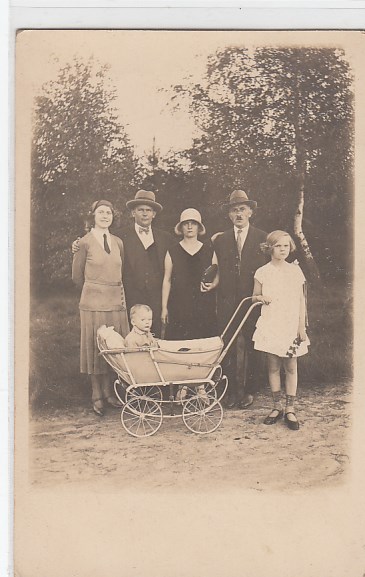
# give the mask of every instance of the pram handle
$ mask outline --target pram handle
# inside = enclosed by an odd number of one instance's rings
[[[234,332],[228,343],[224,348],[217,362],[220,364],[226,356],[232,345],[242,328],[254,308],[263,304],[262,302],[258,302],[251,304],[243,318]],[[222,341],[229,328],[240,311],[242,307],[242,305],[248,301],[252,300],[252,295],[241,300],[235,311],[232,316],[225,328],[221,336]]]

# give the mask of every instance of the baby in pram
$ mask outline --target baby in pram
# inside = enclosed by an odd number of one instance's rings
[[[153,317],[152,309],[148,305],[142,304],[135,304],[130,311],[130,319],[133,327],[129,334],[124,338],[125,347],[129,348],[152,347],[159,347],[159,343],[158,341],[151,332]],[[186,386],[180,385],[176,395],[176,401],[181,402],[186,397],[188,390]],[[210,402],[209,401],[204,385],[199,385],[196,390],[198,396],[204,401]]]
[[[132,326],[133,327],[129,334],[125,337],[125,346],[128,348],[134,348],[145,347],[158,346],[158,341],[151,332],[152,320],[152,310],[148,305],[142,304],[135,304],[130,311],[130,318]]]

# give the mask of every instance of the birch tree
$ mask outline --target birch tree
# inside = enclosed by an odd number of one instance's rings
[[[178,105],[181,98],[188,98],[190,109],[201,132],[201,138],[195,143],[190,155],[196,166],[206,173],[212,195],[212,206],[217,205],[235,187],[242,187],[265,207],[268,222],[277,228],[290,221],[290,228],[297,240],[308,268],[317,276],[313,254],[305,233],[306,202],[309,197],[312,211],[328,207],[326,195],[333,186],[342,186],[351,179],[353,151],[352,135],[353,107],[352,78],[350,68],[343,52],[335,48],[262,47],[250,52],[247,48],[230,47],[210,57],[204,81],[198,84],[175,86],[174,102]],[[336,197],[340,198],[343,191],[337,190]],[[333,172],[327,172],[329,163]]]

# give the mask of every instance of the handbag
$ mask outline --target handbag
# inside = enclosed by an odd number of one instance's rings
[[[218,270],[218,266],[217,264],[213,264],[208,267],[207,267],[203,273],[201,280],[202,283],[206,283],[207,284],[212,283],[216,276]]]

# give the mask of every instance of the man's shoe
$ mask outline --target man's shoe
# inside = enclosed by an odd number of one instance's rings
[[[253,395],[249,394],[248,395],[244,395],[246,396],[239,402],[238,407],[241,409],[245,409],[249,407],[249,406],[253,404],[254,399]]]
[[[225,404],[225,406],[227,409],[231,409],[235,407],[236,405],[236,399],[231,397],[232,398],[228,398]]]
[[[103,417],[104,415],[104,409],[103,400],[102,398],[98,398],[93,401],[93,405],[92,405],[94,413],[100,417]]]
[[[124,406],[122,402],[120,402],[120,400],[112,396],[110,396],[106,398],[106,400],[107,404],[115,408],[121,408]]]

